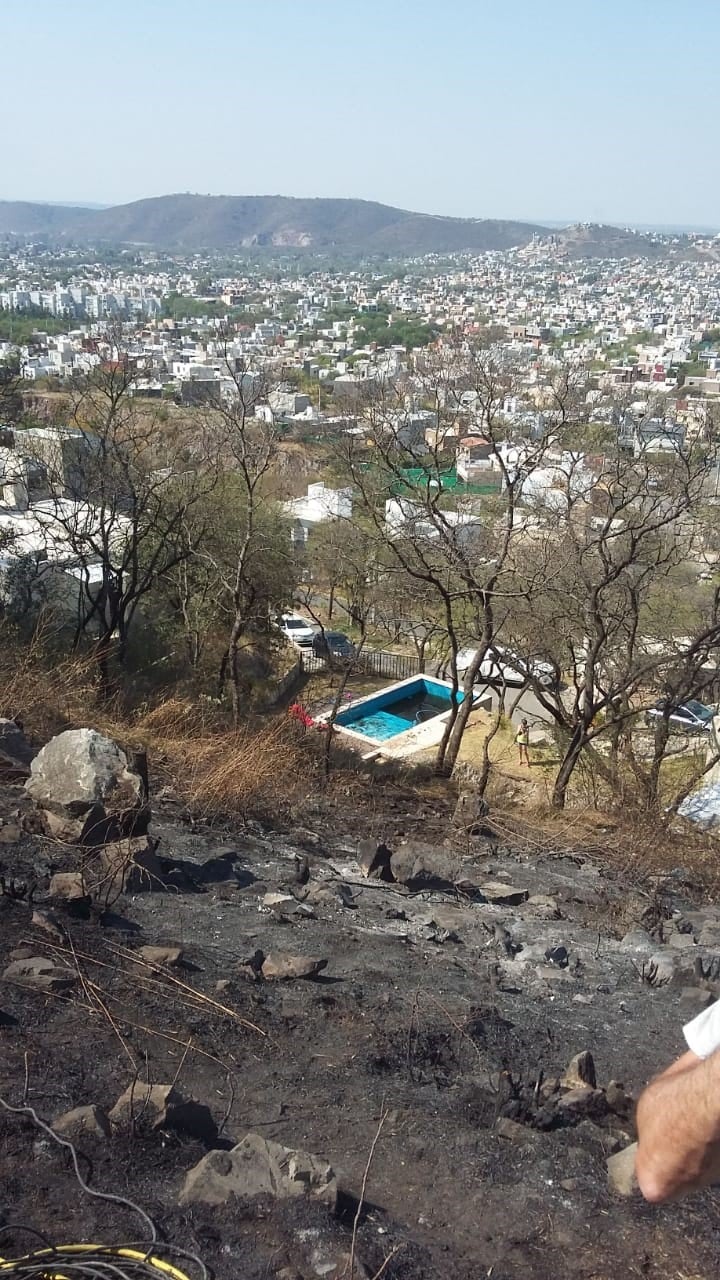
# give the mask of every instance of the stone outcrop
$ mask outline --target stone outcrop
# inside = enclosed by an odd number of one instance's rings
[[[414,889],[452,889],[461,877],[461,867],[458,859],[442,849],[419,841],[412,840],[401,844],[392,854],[390,865],[393,877],[398,881]]]
[[[40,811],[46,831],[55,838],[65,842],[97,845],[126,836],[142,834],[147,828],[149,813],[146,806],[145,783],[140,774],[129,765],[127,755],[115,742],[94,730],[85,728],[63,732],[52,739],[32,761],[26,790]]]
[[[53,1130],[61,1136],[74,1140],[80,1140],[85,1137],[90,1136],[100,1140],[108,1140],[111,1136],[111,1127],[109,1117],[102,1109],[94,1105],[78,1106],[59,1117],[53,1122]]]
[[[211,1205],[226,1204],[231,1197],[246,1198],[268,1195],[278,1200],[305,1197],[326,1204],[331,1210],[335,1210],[338,1190],[334,1171],[326,1160],[303,1151],[291,1149],[250,1132],[230,1151],[212,1151],[188,1172],[179,1199],[181,1205],[200,1203]]]
[[[87,875],[92,878],[96,891],[104,897],[111,899],[119,893],[147,892],[164,888],[162,863],[157,855],[155,842],[147,836],[114,841],[106,844],[99,849],[97,856],[87,868]]]

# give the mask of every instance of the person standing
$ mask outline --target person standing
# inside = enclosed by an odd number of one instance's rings
[[[524,717],[518,727],[515,740],[518,747],[519,755],[519,765],[525,764],[530,768],[529,753],[529,724]]]

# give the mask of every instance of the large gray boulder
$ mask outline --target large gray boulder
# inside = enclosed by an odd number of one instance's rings
[[[181,1205],[200,1203],[218,1205],[227,1203],[231,1197],[246,1198],[268,1195],[278,1199],[304,1197],[324,1203],[333,1211],[337,1200],[337,1180],[329,1162],[304,1151],[290,1149],[254,1133],[250,1133],[230,1151],[213,1150],[188,1172],[178,1200]]]
[[[150,817],[146,807],[144,782],[140,774],[130,766],[126,754],[115,742],[92,729],[65,731],[52,739],[32,761],[26,789],[40,811],[49,834],[66,842],[98,845],[110,840],[144,832]]]

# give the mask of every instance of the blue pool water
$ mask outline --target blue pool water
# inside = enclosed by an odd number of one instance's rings
[[[337,716],[336,723],[377,741],[384,741],[448,710],[451,702],[451,690],[443,684],[428,677],[419,677],[409,684],[383,691],[355,707],[349,707]],[[457,695],[457,702],[462,701],[464,695],[460,690]]]

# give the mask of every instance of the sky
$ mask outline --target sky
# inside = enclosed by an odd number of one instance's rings
[[[0,198],[113,204],[169,193],[359,197],[429,213],[458,216],[708,226],[720,226],[720,175],[713,132],[720,108],[717,50],[720,44],[719,0],[424,0],[131,0],[35,0],[26,6],[0,0],[0,118],[3,122]]]

